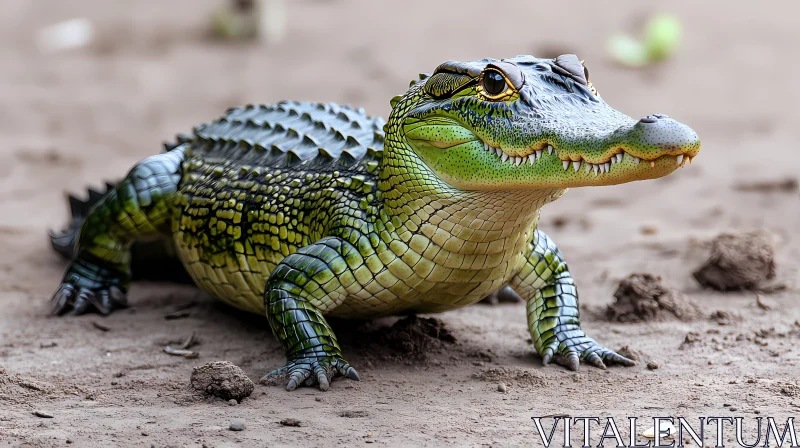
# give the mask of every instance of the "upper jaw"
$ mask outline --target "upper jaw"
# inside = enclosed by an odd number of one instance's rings
[[[516,166],[525,164],[534,165],[545,157],[551,156],[557,158],[561,163],[562,168],[566,171],[572,169],[575,173],[582,169],[587,173],[592,173],[596,175],[610,172],[612,166],[625,160],[637,165],[644,161],[654,167],[658,159],[672,157],[676,166],[681,167],[685,165],[688,160],[689,164],[698,152],[687,149],[686,151],[678,150],[675,155],[667,153],[643,159],[631,151],[621,146],[611,149],[605,157],[593,158],[598,161],[594,163],[584,159],[582,155],[574,154],[569,155],[561,153],[548,143],[542,145],[540,149],[532,149],[525,155],[510,155],[501,148],[492,146],[483,141],[483,149],[499,158],[501,162]]]

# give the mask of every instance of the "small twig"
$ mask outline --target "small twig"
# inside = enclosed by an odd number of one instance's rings
[[[177,349],[170,346],[167,346],[162,350],[166,353],[175,356],[181,356],[187,358],[193,359],[199,357],[199,353],[189,350],[181,349]]]
[[[188,349],[197,344],[198,341],[195,335],[195,332],[191,332],[193,333],[183,342],[178,346],[178,348],[183,349]]]
[[[167,320],[171,320],[189,317],[191,314],[188,310],[196,306],[198,303],[193,301],[180,306],[174,311],[165,315],[164,318]]]
[[[97,329],[104,332],[107,332],[111,330],[111,328],[101,324],[95,321],[92,321],[92,325]]]
[[[756,303],[758,307],[764,310],[771,310],[773,307],[765,303],[761,300],[761,296],[758,294],[756,294]]]

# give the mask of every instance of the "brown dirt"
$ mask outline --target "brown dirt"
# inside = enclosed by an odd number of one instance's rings
[[[708,260],[692,274],[702,286],[723,291],[741,289],[755,289],[776,277],[776,264],[774,258],[774,250],[768,233],[761,231],[744,233],[725,233],[717,236],[711,243],[711,252]]]
[[[206,38],[205,18],[218,0],[109,2],[101,0],[0,1],[0,363],[6,370],[0,390],[0,445],[29,447],[72,446],[355,446],[369,441],[386,446],[531,446],[539,441],[530,417],[554,414],[651,417],[657,415],[791,416],[799,411],[796,393],[800,340],[794,323],[800,316],[796,279],[800,270],[800,202],[795,193],[737,191],[736,184],[797,177],[800,155],[797,147],[800,95],[791,85],[792,74],[800,71],[797,3],[786,0],[755,9],[749,2],[698,1],[585,3],[569,12],[569,20],[547,20],[565,15],[560,2],[518,2],[497,21],[487,11],[487,2],[474,0],[449,2],[290,1],[287,41],[272,46],[214,43]],[[549,51],[555,46],[577,53],[589,65],[593,83],[608,102],[634,118],[661,111],[694,127],[705,145],[693,164],[666,178],[611,187],[575,189],[543,210],[542,228],[558,243],[578,284],[582,310],[603,309],[612,301],[617,281],[633,272],[657,273],[704,308],[742,317],[721,325],[712,320],[617,323],[582,314],[585,332],[610,348],[626,346],[651,357],[661,368],[649,371],[645,365],[600,370],[584,366],[578,373],[542,364],[529,341],[524,305],[473,306],[437,316],[458,341],[419,360],[389,355],[381,344],[364,344],[370,333],[354,332],[342,349],[363,381],[334,380],[328,393],[305,388],[293,392],[257,384],[252,395],[233,407],[223,400],[188,400],[191,370],[210,361],[228,360],[256,379],[285,362],[264,318],[238,313],[189,287],[157,283],[134,283],[130,296],[131,308],[108,316],[50,317],[48,300],[65,266],[50,248],[46,232],[65,223],[64,190],[79,193],[121,177],[136,161],[160,151],[161,142],[219,115],[230,105],[291,99],[353,103],[386,117],[391,96],[404,92],[410,80],[446,61]],[[775,252],[778,278],[788,287],[769,296],[771,311],[757,307],[753,292],[700,289],[690,272],[708,258],[708,247],[696,245],[723,232],[746,232],[766,227],[782,239]],[[671,10],[683,20],[685,39],[674,60],[638,72],[621,69],[605,59],[605,38],[648,12]],[[73,17],[86,17],[98,24],[98,39],[90,48],[51,55],[40,54],[32,43],[40,27]],[[197,360],[163,353],[167,341],[182,341],[194,331],[202,342]],[[164,317],[192,300],[197,303],[186,318],[168,320]],[[517,372],[486,381],[474,375],[493,368]],[[19,386],[23,380],[48,385],[44,391]],[[679,349],[689,331],[696,332],[696,342]],[[244,431],[228,431],[233,419],[244,421]],[[282,426],[284,419],[301,420],[301,427]],[[52,413],[52,420],[32,415],[35,410]],[[338,334],[355,324],[344,322],[335,327]],[[498,381],[514,385],[498,394]],[[766,70],[763,61],[772,61],[780,70]],[[544,385],[514,379],[543,378]]]
[[[615,301],[606,308],[605,316],[609,321],[620,322],[656,322],[670,320],[692,321],[702,316],[699,306],[687,296],[681,292],[666,285],[661,277],[646,273],[636,273],[621,281],[617,290],[614,294]]]
[[[411,315],[400,320],[390,327],[380,329],[372,333],[369,339],[376,344],[404,355],[417,356],[423,356],[428,353],[440,350],[448,344],[456,343],[456,339],[441,320],[434,318],[421,318],[415,315]]]

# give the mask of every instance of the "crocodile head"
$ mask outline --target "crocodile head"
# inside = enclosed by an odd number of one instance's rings
[[[683,166],[699,153],[700,143],[696,133],[687,126],[658,113],[636,120],[607,105],[589,80],[588,71],[575,55],[563,55],[551,60],[522,56],[501,60],[487,59],[470,62],[444,62],[430,76],[414,84],[406,95],[393,101],[393,110],[388,130],[398,134],[439,178],[456,187],[468,190],[555,189],[595,185],[609,185],[664,176]]]

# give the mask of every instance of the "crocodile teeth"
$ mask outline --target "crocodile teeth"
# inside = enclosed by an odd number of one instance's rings
[[[523,158],[521,157],[514,157],[514,163],[517,167],[518,166],[523,162]]]
[[[618,163],[622,162],[623,158],[623,153],[618,153],[616,156],[617,163]]]
[[[552,154],[553,150],[553,147],[550,145],[548,145],[547,148],[548,154]]]
[[[501,158],[503,162],[506,162],[509,158],[508,154],[502,153]]]
[[[612,156],[610,160],[610,164],[612,165],[616,163],[616,156]]]
[[[486,144],[484,141],[484,150],[486,151],[490,151],[490,147],[487,142]]]
[[[650,161],[650,165],[651,167],[655,167],[655,163],[654,161]]]
[[[639,164],[640,162],[640,158],[637,157],[633,157],[633,160],[635,164]]]
[[[580,161],[573,161],[572,164],[574,171],[577,172],[579,170],[580,166]]]
[[[599,168],[599,165],[595,164],[592,167],[593,172],[595,176],[597,176]]]
[[[677,165],[680,165],[682,163],[684,156],[682,155],[678,155],[677,158]]]
[[[534,154],[531,154],[527,156],[527,159],[530,165],[533,165],[536,160],[536,158]]]
[[[494,148],[496,155],[502,157],[504,154],[500,148]]]
[[[535,152],[536,158],[541,158],[543,154],[543,152],[542,150],[538,150]]]
[[[567,170],[570,164],[570,161],[564,160],[563,162],[562,160],[563,169],[566,170]]]
[[[603,164],[605,169],[605,171],[607,174],[610,170],[610,163],[606,162],[607,163]]]

